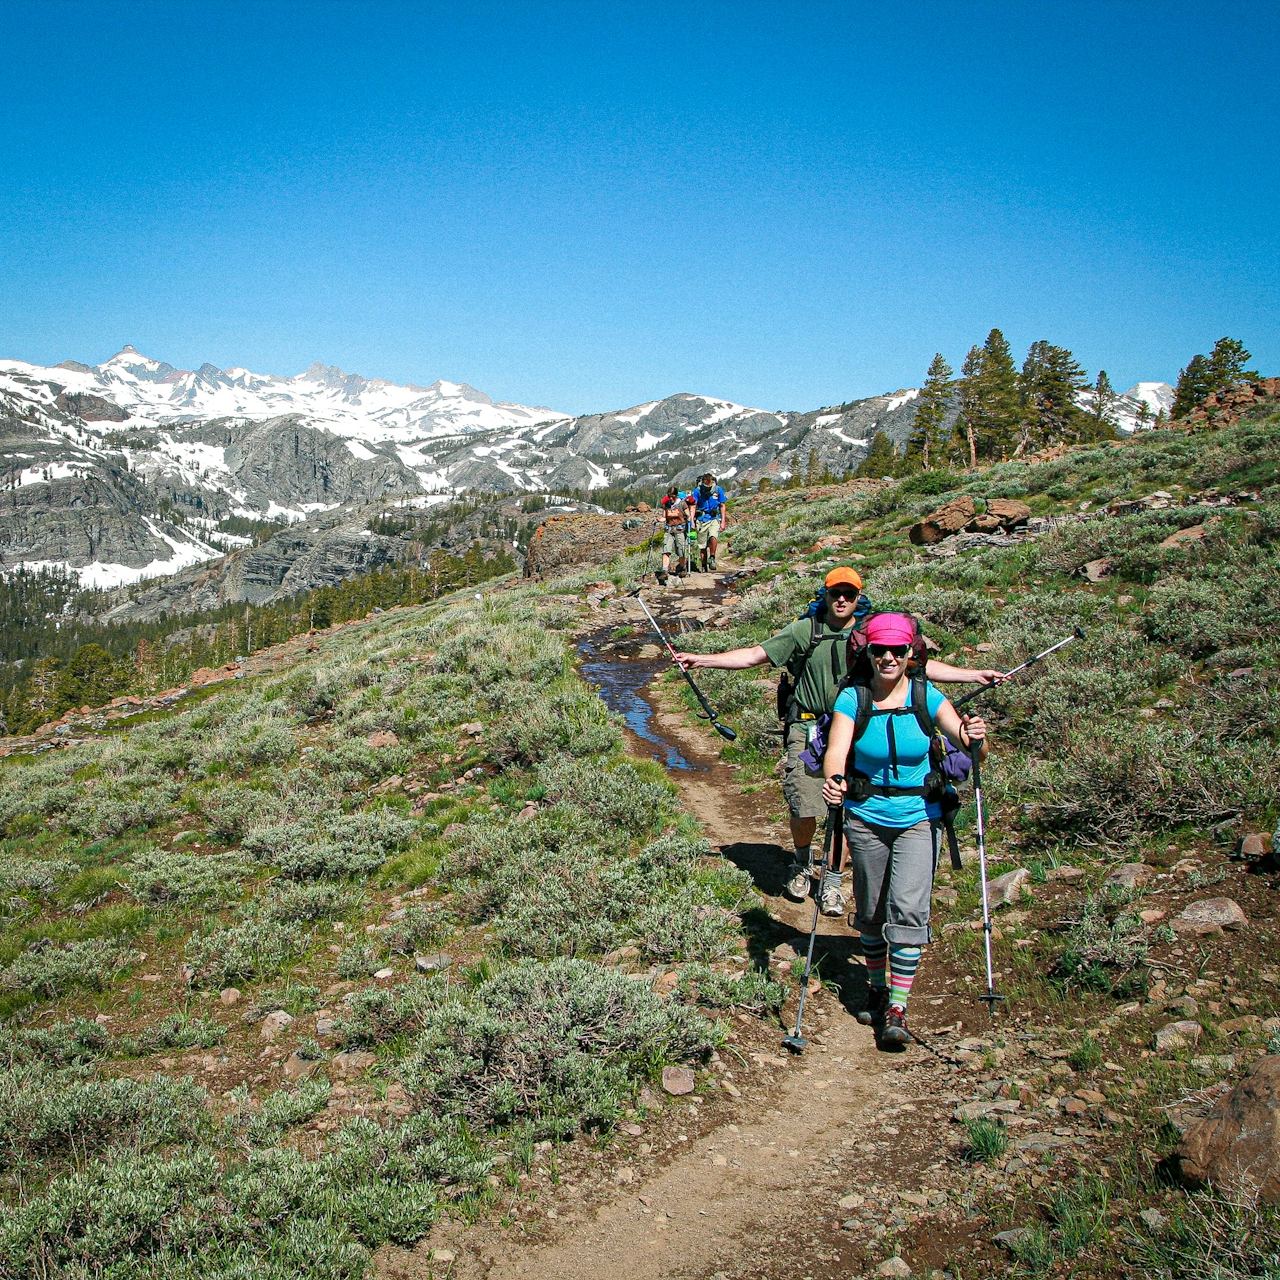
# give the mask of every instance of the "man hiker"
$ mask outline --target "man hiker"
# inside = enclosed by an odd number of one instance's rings
[[[694,499],[696,544],[703,572],[716,571],[716,558],[719,534],[724,531],[727,524],[727,502],[723,488],[717,485],[713,474],[707,473],[702,476],[698,487],[691,492]]]
[[[677,486],[672,485],[660,501],[664,516],[662,570],[658,580],[663,581],[670,570],[672,554],[676,556],[676,573],[681,576],[688,571],[688,527],[692,517],[694,500],[691,494],[681,494]]]
[[[769,663],[786,669],[792,691],[785,706],[779,705],[779,716],[784,720],[786,759],[783,788],[790,814],[790,829],[796,852],[785,885],[787,895],[800,902],[808,896],[812,872],[812,842],[818,820],[826,818],[828,805],[823,797],[822,763],[809,750],[820,729],[819,721],[833,712],[840,684],[846,675],[847,641],[856,621],[863,580],[856,570],[846,566],[833,569],[825,578],[825,611],[819,620],[802,616],[762,644],[715,654],[678,653],[677,660],[686,668],[743,670]],[[960,668],[930,658],[926,666],[929,679],[944,683],[992,683],[1001,677],[1001,671]],[[839,869],[828,870],[819,894],[823,914],[840,915],[846,910]]]

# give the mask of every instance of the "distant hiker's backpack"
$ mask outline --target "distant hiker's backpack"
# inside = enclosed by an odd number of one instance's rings
[[[692,491],[695,497],[697,523],[704,523],[719,517],[722,508],[726,502],[726,498],[723,488],[718,485],[710,487],[700,485]]]
[[[947,757],[947,741],[939,732],[927,704],[926,667],[928,652],[918,621],[910,615],[914,630],[907,670],[910,681],[910,706],[884,710],[874,708],[871,689],[872,668],[865,629],[868,614],[861,627],[849,635],[846,652],[847,674],[840,688],[855,691],[858,705],[853,736],[843,772],[848,782],[848,797],[857,804],[874,796],[919,796],[932,803],[941,802],[949,781],[944,767]],[[902,716],[914,716],[920,729],[929,740],[930,771],[922,786],[908,787],[874,784],[869,775],[855,768],[856,745],[874,717],[889,716],[888,735],[891,759],[897,765],[893,721]]]
[[[790,719],[792,704],[799,682],[808,663],[818,645],[825,639],[835,640],[837,633],[829,633],[824,637],[824,622],[827,606],[827,590],[824,585],[799,614],[798,619],[808,618],[811,624],[809,641],[803,657],[792,671],[790,664],[782,673],[776,694],[776,709],[778,718],[786,723]],[[853,615],[855,628],[861,625],[861,620],[872,612],[870,601],[860,593]],[[833,643],[831,655],[833,677],[837,676],[839,669],[836,648]]]

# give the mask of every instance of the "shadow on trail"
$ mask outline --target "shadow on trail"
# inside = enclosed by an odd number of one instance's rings
[[[755,888],[770,897],[777,897],[782,895],[786,879],[786,870],[791,860],[791,853],[776,843],[743,841],[721,846],[720,853],[737,867],[751,876]]]
[[[821,932],[824,926],[829,928],[833,922],[824,918],[820,923],[814,951],[814,973],[827,986],[834,989],[845,1009],[854,1014],[867,1006],[866,966],[851,961],[853,957],[863,955],[860,941],[854,936]],[[722,846],[719,853],[749,875],[759,891],[772,898],[782,898],[791,852],[776,843],[743,841]],[[809,930],[776,918],[760,907],[747,913],[745,918],[752,961],[759,969],[768,970],[769,953],[782,944],[789,944],[797,954],[793,972],[798,976],[801,971],[808,946]],[[812,919],[812,902],[808,901],[796,907],[807,927]]]

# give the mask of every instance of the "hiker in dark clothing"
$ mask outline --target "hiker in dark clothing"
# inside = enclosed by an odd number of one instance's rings
[[[682,492],[673,484],[661,500],[664,522],[661,582],[670,569],[672,555],[676,557],[676,573],[679,577],[687,572],[689,560],[688,531],[693,515],[694,498],[691,494]]]
[[[846,674],[846,643],[855,626],[863,580],[856,570],[846,566],[833,569],[825,578],[825,610],[820,618],[801,617],[764,643],[717,654],[678,653],[677,660],[687,669],[743,670],[769,663],[784,670],[792,692],[778,711],[785,724],[786,759],[783,789],[790,813],[790,828],[796,851],[786,884],[787,895],[800,902],[808,896],[812,872],[812,844],[817,822],[826,816],[821,758],[812,749],[834,708],[839,687]],[[931,679],[945,683],[992,683],[1000,678],[1000,671],[960,668],[930,658],[926,668]],[[831,869],[824,878],[820,901],[824,914],[841,915],[846,910],[839,869]]]

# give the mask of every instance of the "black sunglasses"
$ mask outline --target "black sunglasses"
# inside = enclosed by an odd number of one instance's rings
[[[856,600],[861,593],[855,588],[846,589],[839,587],[828,589],[827,596],[831,599],[841,598],[845,599]]]
[[[871,643],[868,647],[870,654],[877,658],[889,653],[898,658],[906,657],[910,650],[910,645],[906,644],[898,645],[891,645]]]

